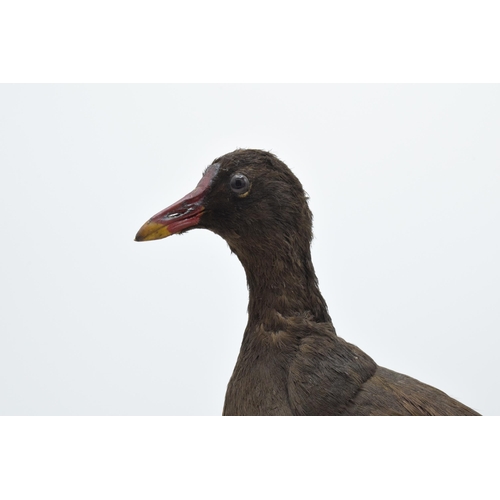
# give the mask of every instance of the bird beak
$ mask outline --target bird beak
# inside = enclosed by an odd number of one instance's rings
[[[205,209],[204,200],[209,189],[219,169],[219,164],[214,164],[209,166],[204,175],[194,190],[175,203],[155,215],[144,224],[139,230],[135,237],[135,241],[146,241],[150,240],[161,239],[198,225],[201,217]]]

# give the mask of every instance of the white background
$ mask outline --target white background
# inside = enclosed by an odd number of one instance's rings
[[[314,218],[313,261],[338,334],[368,352],[377,363],[435,386],[485,415],[500,415],[499,334],[500,256],[500,88],[496,85],[7,85],[0,87],[0,208],[0,274],[0,415],[220,415],[225,389],[235,363],[246,322],[247,291],[243,269],[222,239],[204,229],[154,242],[134,243],[135,232],[149,217],[194,189],[204,168],[216,157],[242,146],[272,150],[296,173],[309,195]]]

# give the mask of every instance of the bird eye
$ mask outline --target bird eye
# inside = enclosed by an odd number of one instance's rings
[[[230,186],[233,192],[240,195],[248,192],[250,185],[250,183],[248,179],[245,175],[236,173],[232,176],[230,180]]]

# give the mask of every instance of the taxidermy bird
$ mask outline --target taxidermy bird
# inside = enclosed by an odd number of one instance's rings
[[[239,149],[216,159],[207,169],[195,189],[177,202],[155,215],[141,227],[135,241],[155,240],[196,228],[205,228],[221,236],[240,260],[245,270],[249,292],[248,321],[243,337],[240,353],[227,388],[223,415],[479,415],[475,411],[437,389],[410,377],[376,365],[374,360],[357,347],[337,336],[324,299],[320,291],[311,258],[312,217],[302,185],[289,168],[273,154],[261,150]]]

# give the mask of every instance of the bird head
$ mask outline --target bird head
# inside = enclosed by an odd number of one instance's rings
[[[195,189],[175,203],[153,216],[141,227],[136,236],[136,241],[144,241],[164,238],[173,234],[180,234],[195,228],[206,228],[223,237],[237,254],[247,251],[258,251],[273,241],[283,245],[294,244],[298,236],[309,245],[312,235],[312,216],[307,204],[307,198],[300,182],[287,166],[271,153],[252,149],[238,149],[219,158],[206,168],[201,179]]]

